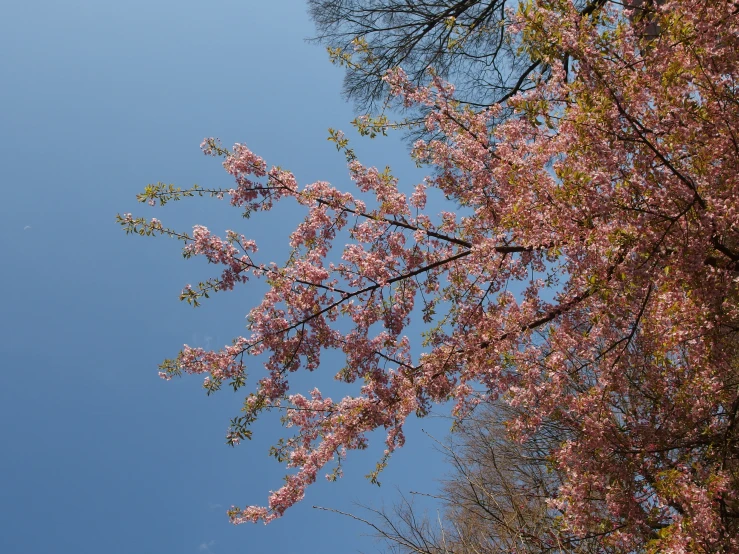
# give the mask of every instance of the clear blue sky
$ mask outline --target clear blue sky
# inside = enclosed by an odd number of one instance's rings
[[[155,209],[135,203],[135,194],[151,181],[224,186],[230,182],[216,159],[203,157],[197,146],[205,136],[220,136],[226,144],[244,142],[271,163],[293,170],[302,183],[323,179],[339,184],[348,182],[344,159],[326,140],[328,126],[348,130],[353,109],[340,98],[341,70],[331,66],[323,49],[303,42],[313,31],[302,0],[196,2],[189,0],[68,1],[4,2],[0,23],[0,175],[2,180],[0,349],[3,384],[0,388],[0,476],[0,554],[262,553],[318,553],[373,552],[379,548],[363,526],[343,517],[311,509],[313,504],[358,512],[351,502],[387,506],[397,500],[396,488],[431,492],[445,468],[420,428],[445,428],[438,420],[412,423],[410,444],[395,456],[379,490],[362,479],[377,460],[377,450],[349,461],[343,481],[314,485],[304,503],[270,526],[230,526],[224,511],[231,505],[263,504],[270,489],[279,488],[284,469],[266,454],[277,425],[263,425],[257,439],[234,450],[223,444],[229,418],[237,414],[242,398],[227,391],[206,398],[197,376],[167,383],[157,378],[157,363],[177,353],[182,344],[217,347],[243,331],[245,313],[256,298],[247,292],[219,295],[196,311],[176,300],[182,285],[210,275],[202,263],[182,260],[178,242],[126,236],[114,222],[115,213],[132,211],[185,230],[202,223],[220,232],[230,227],[260,239],[263,251],[281,252],[285,221],[263,219],[250,227],[227,204],[205,199]],[[392,165],[407,186],[420,180],[399,140],[355,141],[354,146],[365,164]],[[312,375],[318,385],[331,383],[332,367]]]

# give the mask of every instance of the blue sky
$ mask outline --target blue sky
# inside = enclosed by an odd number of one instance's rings
[[[205,136],[220,136],[226,144],[244,142],[271,163],[293,170],[301,183],[322,179],[341,185],[348,182],[344,159],[326,139],[328,126],[348,131],[353,109],[340,98],[341,70],[330,65],[323,48],[303,42],[313,31],[302,0],[193,2],[189,0],[67,1],[6,2],[0,20],[0,167],[2,183],[0,230],[3,252],[0,281],[4,293],[0,313],[0,348],[3,385],[0,389],[1,438],[0,550],[3,554],[96,553],[337,553],[378,550],[366,527],[340,516],[311,509],[313,504],[358,512],[352,502],[377,506],[397,501],[397,489],[431,492],[445,469],[421,427],[442,433],[447,424],[438,420],[411,423],[409,445],[395,456],[379,490],[361,477],[374,467],[377,452],[350,458],[341,481],[314,485],[304,503],[270,526],[231,526],[224,512],[230,505],[263,504],[270,489],[279,488],[284,469],[266,454],[279,429],[275,423],[263,424],[256,439],[233,450],[223,443],[229,418],[237,414],[242,398],[226,391],[207,398],[197,376],[166,383],[157,378],[157,363],[177,353],[182,344],[217,347],[241,332],[255,292],[225,293],[194,310],[176,299],[183,285],[211,274],[203,264],[182,259],[178,242],[126,236],[115,223],[115,213],[131,211],[184,230],[201,223],[219,232],[231,227],[261,240],[261,250],[280,254],[288,230],[283,220],[264,218],[248,226],[225,204],[207,198],[156,209],[135,203],[135,195],[149,182],[227,186],[229,182],[218,161],[201,155],[198,145]],[[391,165],[406,186],[421,180],[399,139],[355,140],[353,145],[364,164]],[[311,376],[318,385],[331,383],[332,367]]]

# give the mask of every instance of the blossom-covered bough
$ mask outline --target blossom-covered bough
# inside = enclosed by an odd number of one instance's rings
[[[439,138],[414,144],[413,156],[435,172],[407,196],[390,173],[362,166],[338,131],[331,138],[346,155],[358,193],[343,192],[322,181],[301,188],[289,172],[269,166],[242,144],[228,150],[210,138],[203,143],[204,153],[220,157],[237,184],[232,189],[185,189],[151,184],[139,198],[154,203],[192,195],[226,197],[247,214],[271,210],[277,202],[298,201],[308,213],[291,234],[289,259],[283,266],[258,260],[256,243],[230,230],[223,239],[200,226],[188,235],[128,214],[118,217],[128,232],[174,235],[186,241],[185,256],[201,255],[225,268],[219,277],[183,291],[182,298],[196,304],[202,296],[262,278],[270,289],[249,314],[249,334],[217,352],[188,347],[161,367],[165,379],[184,372],[205,374],[209,392],[229,383],[236,389],[257,380],[227,438],[232,445],[250,436],[249,425],[263,412],[280,407],[294,435],[280,440],[272,452],[293,470],[265,507],[232,508],[233,522],[274,520],[300,499],[326,466],[367,445],[368,432],[386,429],[386,449],[377,471],[405,440],[403,426],[408,417],[453,399],[455,416],[464,417],[480,403],[504,400],[519,414],[507,425],[512,437],[525,441],[544,421],[561,429],[561,442],[548,453],[548,464],[563,476],[548,505],[560,516],[547,549],[557,550],[561,535],[595,540],[603,552],[739,552],[739,113],[739,3],[674,0],[652,6],[648,21],[612,2],[600,2],[587,17],[566,0],[533,0],[520,5],[510,30],[528,54],[546,63],[548,79],[532,80],[536,86],[507,100],[515,115],[492,126],[500,106],[478,111],[455,103],[453,86],[431,75],[429,87],[415,87],[398,68],[385,77],[393,92],[407,104],[431,108],[425,124]],[[335,401],[315,389],[307,396],[291,393],[290,374],[319,368],[322,355],[331,350],[342,352],[347,364],[336,376],[360,393]],[[454,211],[426,214],[426,189],[441,189]],[[264,357],[264,371],[246,364],[247,355]],[[422,343],[407,327],[426,326]],[[646,25],[660,34],[645,38]]]

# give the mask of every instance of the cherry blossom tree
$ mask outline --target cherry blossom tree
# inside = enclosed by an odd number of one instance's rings
[[[189,373],[204,374],[206,390],[250,387],[241,415],[234,419],[227,439],[232,445],[251,436],[250,423],[277,408],[294,434],[279,439],[272,453],[291,470],[284,485],[270,495],[267,506],[234,507],[229,513],[234,523],[274,520],[304,497],[306,487],[331,466],[339,476],[341,460],[351,451],[365,449],[371,431],[385,430],[385,453],[376,471],[405,443],[404,424],[410,416],[424,417],[434,405],[453,403],[452,415],[462,420],[482,404],[505,402],[515,414],[505,423],[510,440],[523,444],[552,424],[561,430],[561,441],[551,441],[543,461],[557,476],[545,502],[554,530],[541,534],[542,550],[557,550],[559,537],[585,538],[603,552],[739,552],[739,359],[736,352],[739,329],[739,110],[739,3],[678,0],[637,7],[599,1],[587,15],[569,0],[528,0],[509,13],[509,40],[545,69],[530,74],[531,86],[500,104],[478,109],[455,100],[455,88],[431,72],[429,86],[419,86],[397,67],[384,76],[391,93],[406,105],[426,107],[425,128],[435,138],[414,143],[412,157],[431,168],[429,178],[405,193],[391,173],[362,165],[340,132],[332,131],[331,138],[345,155],[356,192],[342,191],[323,181],[301,187],[290,172],[272,167],[241,143],[228,150],[212,138],[203,142],[204,153],[220,157],[235,186],[210,189],[149,185],[138,199],[155,204],[187,196],[226,197],[247,216],[264,217],[280,203],[295,201],[307,212],[290,236],[291,253],[284,265],[260,259],[255,241],[233,230],[220,237],[200,225],[188,234],[127,213],[118,219],[129,233],[170,235],[184,240],[184,256],[201,256],[224,267],[219,276],[183,290],[181,298],[196,305],[207,294],[262,279],[270,289],[248,314],[249,332],[218,351],[189,347],[161,365],[162,378]],[[335,401],[315,388],[305,395],[290,389],[293,372],[317,369],[327,351],[341,352],[347,363],[335,378],[347,384],[347,396]],[[451,204],[437,216],[426,209],[428,190],[439,189]]]

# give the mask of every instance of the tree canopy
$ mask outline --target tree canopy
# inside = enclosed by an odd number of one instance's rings
[[[165,379],[184,373],[204,374],[208,392],[228,383],[235,389],[250,387],[241,415],[233,420],[228,439],[233,445],[251,435],[250,423],[278,407],[293,435],[280,438],[272,453],[292,470],[266,505],[231,509],[233,522],[271,521],[303,498],[306,489],[327,466],[366,446],[370,431],[385,429],[385,452],[377,471],[406,440],[403,427],[409,416],[425,416],[433,405],[454,402],[453,416],[462,420],[481,406],[507,405],[506,439],[522,446],[556,428],[556,440],[542,441],[540,464],[554,475],[546,488],[528,491],[533,496],[547,490],[543,505],[532,506],[552,528],[536,534],[538,551],[568,551],[567,544],[585,544],[595,552],[739,552],[739,359],[736,352],[739,329],[739,108],[739,5],[729,1],[674,0],[635,7],[607,1],[584,5],[566,0],[529,0],[508,7],[495,2],[408,2],[409,9],[455,20],[418,38],[432,45],[445,36],[449,58],[421,84],[417,72],[437,57],[397,57],[392,43],[408,39],[406,12],[381,11],[369,55],[389,43],[386,58],[411,67],[389,67],[383,78],[389,93],[407,107],[421,107],[428,138],[414,143],[412,157],[431,171],[427,180],[406,191],[389,172],[362,165],[338,130],[330,137],[345,155],[356,191],[343,191],[321,181],[301,187],[289,171],[269,165],[242,143],[228,150],[212,138],[203,142],[204,153],[221,158],[235,185],[210,189],[149,185],[138,199],[161,204],[187,195],[226,198],[246,215],[265,218],[279,202],[298,202],[307,214],[291,234],[289,259],[281,265],[259,257],[258,245],[245,234],[228,230],[223,238],[198,225],[188,234],[127,213],[118,218],[128,233],[172,235],[185,241],[184,256],[202,256],[224,268],[218,277],[182,291],[182,299],[197,304],[206,295],[262,279],[270,289],[249,313],[249,334],[216,351],[187,347],[160,368]],[[442,75],[457,62],[470,63],[485,37],[519,60],[538,60],[518,89],[492,86],[489,99],[471,101],[463,86],[463,99]],[[293,372],[318,368],[326,351],[341,352],[347,363],[335,377],[347,384],[348,396],[334,400],[315,389],[303,394],[290,389]],[[342,12],[396,4],[312,1],[312,7],[336,5],[324,24],[360,25]],[[435,214],[426,209],[428,189],[439,189],[450,201],[450,210]],[[461,55],[448,41],[459,24],[470,30]],[[387,69],[366,59],[359,64],[378,72]]]

